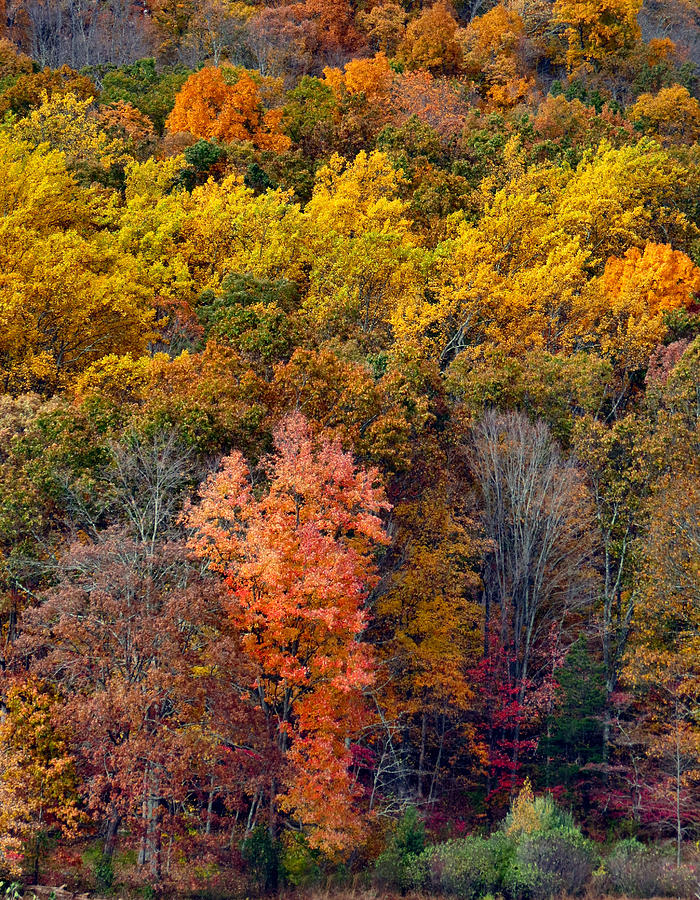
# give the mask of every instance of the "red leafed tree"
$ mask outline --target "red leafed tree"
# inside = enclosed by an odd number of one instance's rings
[[[555,686],[554,669],[560,660],[553,653],[551,670],[536,682],[528,678],[525,700],[521,696],[522,685],[513,677],[513,668],[516,661],[508,647],[503,646],[498,635],[492,632],[488,636],[485,656],[471,671],[471,681],[476,687],[479,742],[483,767],[486,775],[486,797],[489,814],[492,815],[506,808],[514,790],[523,783],[522,768],[538,745],[534,727],[538,724],[551,704]]]
[[[250,471],[239,452],[227,457],[200,490],[201,503],[186,510],[186,521],[193,529],[191,548],[224,576],[230,590],[229,615],[242,634],[243,646],[259,668],[253,690],[285,760],[285,770],[270,786],[272,828],[276,806],[309,828],[311,844],[328,849],[342,849],[355,834],[354,789],[350,774],[352,762],[350,740],[366,719],[363,692],[373,681],[373,662],[369,647],[360,640],[368,619],[364,601],[375,580],[374,548],[387,540],[378,514],[388,507],[375,470],[360,470],[338,442],[316,442],[304,417],[295,413],[284,420],[274,434],[274,453],[261,464],[268,486],[262,496],[253,488]]]
[[[74,752],[88,811],[103,822],[105,858],[112,856],[121,824],[126,824],[139,839],[139,865],[154,884],[170,876],[170,857],[164,845],[172,840],[205,841],[220,820],[243,807],[258,792],[257,781],[265,765],[266,740],[261,722],[261,745],[256,742],[258,711],[245,706],[233,686],[251,679],[235,636],[222,631],[221,589],[219,584],[202,580],[191,569],[182,543],[148,543],[134,540],[124,528],[105,531],[97,541],[70,545],[61,560],[57,585],[37,608],[28,610],[23,618],[23,636],[16,645],[17,661],[31,660],[33,672],[55,684],[66,699],[62,714],[76,736]],[[186,807],[201,819],[198,830],[182,819]]]
[[[352,5],[346,0],[305,0],[301,6],[303,13],[303,19],[317,24],[321,42],[320,48],[326,60],[331,64],[345,61],[349,55],[361,48],[364,42],[362,36],[355,27]]]

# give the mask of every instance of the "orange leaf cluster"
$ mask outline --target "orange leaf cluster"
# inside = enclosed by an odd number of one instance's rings
[[[238,141],[250,141],[259,148],[281,152],[290,146],[289,138],[278,131],[282,114],[281,110],[264,110],[258,85],[251,75],[243,70],[232,84],[226,77],[235,70],[216,67],[206,67],[190,76],[176,97],[174,107],[166,122],[166,127],[171,131],[187,131],[195,137],[209,140],[214,139],[227,143]]]

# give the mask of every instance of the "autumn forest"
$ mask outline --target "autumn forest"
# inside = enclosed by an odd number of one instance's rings
[[[700,898],[700,6],[697,0],[51,0],[2,0],[0,25],[0,898],[185,897],[219,900],[273,893],[541,900],[563,895]]]

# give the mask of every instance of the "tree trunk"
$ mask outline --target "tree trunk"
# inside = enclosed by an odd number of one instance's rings
[[[675,761],[676,765],[675,778],[675,803],[676,825],[676,862],[677,868],[680,868],[681,862],[682,836],[681,797],[681,754],[680,737],[678,721],[678,711],[676,708],[676,748]]]
[[[425,710],[422,715],[421,734],[421,742],[418,766],[417,779],[418,782],[417,787],[418,798],[423,798],[423,779],[425,759],[426,740],[427,728],[427,715]]]
[[[214,789],[214,775],[212,772],[210,783],[210,787],[207,806],[207,813],[205,833],[207,835],[211,834],[212,813],[213,809]]]
[[[103,851],[103,860],[111,861],[115,850],[121,817],[114,808],[108,822]]]

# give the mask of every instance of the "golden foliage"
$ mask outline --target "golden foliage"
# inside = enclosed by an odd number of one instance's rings
[[[110,139],[101,127],[98,119],[92,112],[93,102],[91,98],[82,99],[71,93],[50,96],[44,91],[41,104],[15,125],[15,132],[19,138],[34,146],[46,143],[64,154],[68,167],[78,170],[106,170],[116,163],[125,161],[124,143],[116,138]]]
[[[564,26],[567,45],[566,60],[571,68],[586,62],[603,62],[609,57],[630,51],[641,38],[637,17],[642,5],[642,0],[556,0],[554,7],[554,21]]]
[[[661,89],[656,95],[646,93],[641,95],[629,112],[630,121],[641,124],[648,133],[660,135],[668,144],[680,143],[692,144],[700,140],[700,103],[688,92],[687,88],[677,85]]]
[[[458,25],[450,8],[444,0],[438,0],[433,5],[427,8],[408,25],[403,43],[399,49],[399,56],[410,70],[425,69],[433,73],[453,74],[459,70],[462,64],[462,50],[458,37]]]

